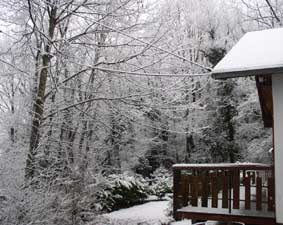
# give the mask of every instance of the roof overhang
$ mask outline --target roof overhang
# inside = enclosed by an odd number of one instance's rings
[[[244,35],[240,40],[228,53],[214,68],[212,71],[212,77],[215,79],[226,79],[231,78],[255,76],[256,83],[262,114],[263,121],[265,127],[273,127],[273,108],[272,85],[272,75],[277,74],[283,74],[283,28],[278,28],[276,29],[272,29],[260,31],[250,32]]]
[[[264,76],[278,74],[282,74],[283,77],[283,66],[281,67],[268,68],[260,69],[240,70],[222,71],[213,70],[212,73],[212,78],[221,80],[222,79],[236,78],[240,77],[257,76]]]
[[[283,74],[283,28],[278,28],[274,29],[271,29],[259,31],[249,32],[244,35],[239,41],[212,70],[212,77],[216,79],[223,79],[241,77],[264,75]]]

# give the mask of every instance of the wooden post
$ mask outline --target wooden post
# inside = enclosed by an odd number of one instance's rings
[[[214,172],[211,176],[211,184],[212,200],[212,208],[217,208],[218,206],[218,189],[217,178],[217,174],[215,173]]]
[[[244,178],[245,194],[245,209],[251,209],[251,186],[250,184],[251,180],[249,176]]]
[[[185,206],[189,205],[188,204],[189,196],[189,177],[186,175],[182,175],[181,178],[181,186],[182,202],[182,207]]]
[[[275,201],[274,196],[275,196],[274,183],[274,178],[268,178],[268,211],[272,211],[276,210],[274,208]]]
[[[207,171],[204,171],[202,178],[202,202],[201,206],[204,207],[208,207],[208,198],[209,186],[209,182],[208,175]]]
[[[191,189],[192,194],[191,205],[197,207],[198,205],[198,196],[199,192],[198,194],[199,190],[198,191],[199,187],[199,177],[197,176],[192,176],[192,191]]]
[[[223,174],[222,179],[223,183],[222,181],[222,208],[228,208],[228,193],[230,188],[231,190],[231,187],[229,187],[229,179],[231,175],[230,171],[229,170],[228,174]]]
[[[262,210],[262,179],[261,177],[257,177],[256,180],[256,210],[258,210],[258,211]]]
[[[175,220],[177,220],[180,218],[177,218],[177,210],[178,210],[180,206],[180,202],[178,198],[179,192],[179,186],[181,174],[181,171],[178,169],[174,169],[173,167],[173,216]]]
[[[240,171],[238,170],[234,170],[233,175],[233,208],[235,209],[239,209],[239,204],[240,196],[239,198],[240,190]]]

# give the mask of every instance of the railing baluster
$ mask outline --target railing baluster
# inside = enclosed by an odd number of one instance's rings
[[[212,200],[212,208],[217,208],[218,206],[218,191],[217,176],[216,172],[214,172],[211,176],[211,184]]]
[[[225,174],[225,172],[222,176],[222,208],[228,208],[228,203],[229,181],[229,176],[231,176],[231,175],[230,171],[227,171],[228,174]]]
[[[256,173],[257,172],[253,171],[252,176],[252,184],[256,184]]]
[[[245,194],[245,209],[251,209],[251,186],[250,184],[251,180],[249,176],[244,178]]]
[[[191,185],[192,189],[192,194],[191,205],[197,207],[198,205],[198,195],[199,181],[198,183],[199,177],[197,176],[192,176],[192,187]]]
[[[177,218],[177,211],[180,207],[179,194],[179,187],[180,183],[181,171],[177,169],[173,169],[173,194],[174,192],[173,197],[173,215],[176,220]]]
[[[209,185],[207,171],[204,171],[203,174],[201,181],[202,183],[202,201],[201,206],[204,207],[208,207],[208,199],[209,189]]]
[[[240,171],[238,170],[234,170],[233,173],[233,208],[235,209],[239,209],[239,201],[240,197],[239,199],[240,189]]]
[[[182,183],[181,193],[182,191],[181,195],[182,193],[182,206],[187,206],[188,204],[189,188],[189,182],[188,177],[187,175],[183,175],[181,181],[182,179],[181,185]]]
[[[274,195],[275,197],[274,190],[274,178],[268,178],[268,211],[274,211]]]
[[[262,210],[262,179],[261,177],[257,177],[256,180],[256,210],[258,210],[258,211]]]

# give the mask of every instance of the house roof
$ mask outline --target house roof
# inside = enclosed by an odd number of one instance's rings
[[[283,28],[277,28],[275,29],[271,29],[246,33],[239,41],[217,65],[216,65],[212,71],[212,77],[216,79],[222,79],[246,76],[261,75],[265,75],[283,73]]]

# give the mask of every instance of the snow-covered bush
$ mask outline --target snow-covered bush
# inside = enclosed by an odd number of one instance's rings
[[[103,185],[105,186],[102,191],[98,193],[98,203],[101,209],[101,210],[110,211],[116,210],[122,208],[128,207],[143,202],[148,196],[151,192],[147,182],[140,176],[132,176],[126,173],[122,174],[116,175],[110,175],[107,180]]]
[[[171,173],[166,169],[163,167],[161,167],[154,171],[154,172],[152,175],[152,187],[154,195],[155,195],[160,199],[167,193],[172,193],[173,184],[173,180],[172,173]]]

